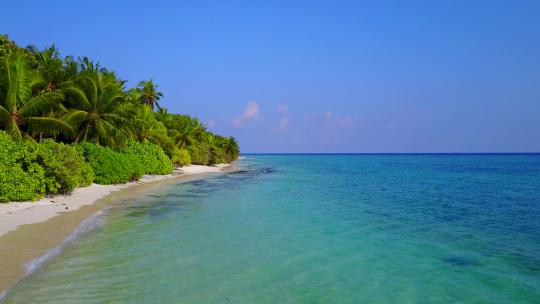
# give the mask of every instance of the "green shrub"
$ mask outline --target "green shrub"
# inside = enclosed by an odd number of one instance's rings
[[[7,134],[0,132],[0,202],[14,201],[33,200],[40,198],[45,194],[60,192],[64,193],[72,191],[76,187],[91,184],[93,177],[93,173],[90,167],[73,147],[47,140],[39,144],[28,142],[13,142]]]
[[[127,147],[123,152],[125,154],[134,159],[138,166],[137,170],[140,175],[147,174],[167,174],[171,173],[173,169],[173,165],[171,161],[160,146],[150,143],[130,142]]]
[[[227,162],[225,152],[221,149],[212,149],[212,151],[210,159],[209,164],[213,165]]]
[[[4,131],[0,131],[0,143],[8,143],[13,142],[12,138]]]
[[[35,200],[40,198],[46,193],[47,189],[55,187],[55,179],[47,178],[43,167],[37,162],[38,156],[38,145],[31,143],[20,143],[12,142],[10,138],[3,133],[0,137],[0,202],[18,201]]]
[[[115,151],[107,147],[99,146],[90,143],[86,143],[75,145],[76,149],[80,151],[93,170],[95,177],[95,182],[99,184],[110,184],[121,183],[134,180],[138,180],[143,174],[167,174],[172,172],[173,168],[172,162],[159,146],[149,143],[130,142],[124,150],[120,151]]]
[[[172,158],[178,148],[176,146],[175,142],[168,136],[161,139],[158,145],[162,148],[166,155],[172,160]]]
[[[54,142],[52,139],[48,139],[39,144],[39,154],[38,161],[45,170],[46,177],[54,181],[54,185],[48,189],[47,193],[68,193],[72,191],[77,187],[82,186],[87,186],[91,184],[94,178],[94,174],[90,165],[86,163],[84,157],[75,149],[72,146]]]
[[[137,160],[131,155],[114,151],[107,147],[99,146],[89,143],[76,144],[75,147],[84,157],[93,170],[95,176],[94,181],[99,184],[110,184],[123,183],[131,180],[135,180],[139,178],[140,169],[138,167]]]
[[[173,169],[173,164],[161,147],[154,144],[133,142],[129,143],[123,151],[115,151],[109,148],[89,143],[84,143],[71,146],[48,139],[39,144],[31,142],[14,142],[9,135],[4,132],[0,131],[0,202],[35,200],[48,193],[68,193],[77,187],[89,185],[94,181],[100,184],[108,184],[121,183],[138,179],[145,174],[164,174],[171,173]],[[178,162],[184,162],[189,161],[189,153],[185,150],[178,150]]]
[[[183,166],[191,164],[191,158],[189,153],[188,150],[184,149],[180,149],[176,148],[173,152],[171,156],[171,159],[174,164],[179,166]]]
[[[187,149],[188,151],[191,159],[191,163],[201,165],[207,165],[211,162],[210,161],[211,154],[209,145],[204,143],[197,143],[199,144],[188,146]]]

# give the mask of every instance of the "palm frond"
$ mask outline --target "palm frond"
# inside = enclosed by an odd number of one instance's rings
[[[83,89],[76,85],[72,83],[70,83],[65,85],[65,86],[61,88],[65,95],[67,96],[71,96],[76,99],[77,104],[78,102],[77,107],[82,108],[87,110],[91,108],[91,105]]]
[[[4,107],[0,105],[0,125],[4,124],[5,123],[10,119],[11,114]]]
[[[45,92],[39,93],[34,96],[24,104],[24,106],[19,109],[19,114],[23,116],[23,117],[40,115],[47,111],[55,108],[59,106],[59,101],[64,97],[63,93],[59,91],[54,91],[50,92]]]
[[[74,129],[65,121],[56,118],[50,117],[30,117],[25,119],[25,121],[28,125],[28,129],[32,131],[38,132],[42,132],[45,134],[50,135],[58,133],[63,134],[69,136],[74,136]]]

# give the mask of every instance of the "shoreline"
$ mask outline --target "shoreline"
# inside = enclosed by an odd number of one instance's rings
[[[213,173],[227,172],[234,165],[228,164],[221,164],[214,166],[206,166],[192,165],[175,169],[172,174],[162,175],[145,175],[138,181],[114,185],[93,185],[76,189],[69,195],[57,195],[43,198],[33,202],[13,202],[0,204],[0,270],[0,296],[13,286],[28,273],[25,264],[43,255],[53,248],[62,244],[68,236],[72,234],[83,221],[93,214],[114,203],[120,203],[124,200],[136,197],[161,188],[188,181],[202,178]]]
[[[215,166],[211,166],[191,165],[174,169],[173,173],[164,175],[145,175],[139,179],[141,180],[120,184],[102,185],[93,183],[91,186],[77,188],[71,194],[60,194],[42,198],[38,200],[34,201],[0,203],[0,237],[10,232],[15,230],[22,225],[39,223],[47,220],[60,214],[77,210],[82,206],[95,203],[98,200],[114,192],[134,186],[182,176],[188,176],[197,174],[214,173],[220,172],[229,165],[220,164]]]

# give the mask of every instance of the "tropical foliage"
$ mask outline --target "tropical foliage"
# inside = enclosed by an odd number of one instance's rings
[[[7,202],[15,200],[33,200],[42,196],[47,192],[47,185],[51,184],[49,180],[45,179],[45,172],[42,166],[37,163],[38,155],[38,148],[30,143],[23,143],[19,144],[12,142],[10,136],[3,136],[0,140],[0,202]]]
[[[129,181],[138,180],[143,174],[164,174],[171,173],[173,169],[173,165],[171,161],[159,146],[149,143],[130,142],[125,150],[116,151],[110,148],[89,143],[75,144],[75,148],[81,153],[92,168],[95,175],[95,182],[99,184],[110,184],[121,183]]]
[[[0,130],[0,202],[19,200],[33,200],[39,198],[48,193],[68,193],[77,187],[91,184],[94,179],[94,172],[90,166],[76,149],[70,145],[55,142],[50,139],[44,140],[39,144],[31,141],[19,142],[14,142],[8,134]]]
[[[239,148],[236,139],[223,137],[209,132],[203,124],[191,116],[170,113],[158,103],[164,97],[152,79],[141,81],[134,88],[126,88],[126,82],[118,78],[116,74],[85,57],[75,58],[71,56],[61,58],[57,49],[53,46],[40,50],[34,47],[20,48],[5,35],[0,35],[0,130],[6,132],[1,134],[0,201],[19,199],[34,199],[46,193],[69,192],[78,186],[86,185],[94,181],[100,183],[116,183],[139,178],[143,174],[162,174],[170,172],[173,165],[181,166],[191,163],[209,165],[232,161],[238,158]],[[7,195],[9,191],[20,194]]]
[[[47,139],[38,144],[39,157],[38,162],[41,164],[45,171],[46,178],[51,179],[53,182],[54,188],[49,189],[48,193],[68,193],[72,191],[77,187],[90,185],[94,179],[94,173],[91,167],[85,160],[82,155],[75,150],[72,146],[56,142],[51,139]]]

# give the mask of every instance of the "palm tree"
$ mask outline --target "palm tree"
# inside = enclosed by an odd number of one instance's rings
[[[209,143],[209,137],[206,135],[210,132],[207,132],[206,127],[202,124],[195,118],[191,119],[190,117],[187,117],[188,121],[188,125],[193,129],[193,135],[196,141],[200,142],[201,143]]]
[[[14,140],[40,140],[44,137],[49,137],[66,142],[76,142],[89,141],[101,145],[114,147],[123,146],[127,140],[135,140],[141,142],[150,142],[160,145],[170,157],[178,157],[179,149],[186,149],[196,162],[204,164],[236,159],[238,155],[238,145],[233,138],[226,138],[207,131],[205,126],[196,119],[186,115],[171,114],[157,103],[163,96],[152,80],[142,81],[134,88],[125,92],[124,83],[111,72],[85,57],[80,57],[76,60],[70,56],[61,59],[58,51],[54,45],[41,51],[34,47],[20,48],[5,35],[0,35],[0,128],[5,130]]]
[[[155,114],[156,118],[163,123],[168,130],[168,134],[170,138],[174,141],[175,145],[180,149],[185,148],[197,142],[201,139],[201,132],[205,131],[202,126],[197,120],[193,119],[188,116],[176,114],[168,114],[167,109],[160,109]]]
[[[61,88],[68,83],[74,80],[78,76],[79,70],[79,64],[71,56],[67,56],[63,61],[59,56],[59,52],[56,47],[53,45],[41,51],[32,46],[28,47],[28,48],[33,56],[32,60],[35,65],[35,70],[40,76],[42,82],[38,88],[39,90],[46,91],[53,91]]]
[[[0,90],[0,122],[14,140],[32,139],[32,135],[53,135],[59,133],[70,135],[73,130],[66,122],[54,117],[53,110],[60,108],[60,102],[64,97],[62,92],[56,90],[52,91],[39,91],[33,94],[33,90],[42,82],[42,78],[28,67],[26,54],[21,51],[17,51],[7,55],[3,59],[2,65],[0,74],[2,78],[0,82],[3,86]]]
[[[63,81],[64,72],[63,61],[59,58],[59,54],[57,50],[54,45],[41,51],[39,51],[35,46],[30,46],[27,48],[33,56],[33,61],[35,64],[35,70],[40,77],[41,82],[38,89],[45,91],[53,91],[57,89],[57,85]]]
[[[170,120],[171,116],[166,108],[159,108],[157,112],[155,114],[156,119],[166,125]]]
[[[125,100],[129,102],[136,106],[141,105],[142,103],[142,101],[143,95],[141,90],[137,88],[130,88],[125,94]]]
[[[62,60],[56,47],[53,45],[41,51],[33,46],[26,47],[32,56],[30,59],[31,63],[34,64],[38,82],[36,82],[34,90],[38,92],[52,92],[63,88],[72,85],[74,80],[78,75],[79,69],[79,65],[69,56]],[[43,113],[43,116],[54,117],[60,112],[65,113],[65,109],[61,103],[58,107],[61,110],[55,109],[57,111],[50,110],[46,113]],[[40,131],[39,136],[39,140],[44,136]]]
[[[139,103],[136,107],[132,117],[129,130],[131,137],[141,142],[148,141],[161,146],[171,144],[170,139],[167,134],[167,128],[159,121],[155,118],[153,113],[150,108]],[[133,109],[133,105],[127,104],[131,109]]]
[[[1,58],[18,49],[18,48],[14,41],[11,41],[7,35],[6,34],[2,34],[1,36],[0,34],[0,58]]]
[[[161,92],[157,91],[157,85],[154,84],[152,79],[145,81],[140,81],[138,84],[138,89],[141,91],[142,95],[141,102],[147,105],[153,110],[155,105],[159,110],[160,107],[158,103],[158,101],[163,95]]]
[[[239,146],[235,138],[233,137],[229,137],[225,142],[223,147],[225,152],[230,159],[228,160],[230,161],[238,158],[239,152]]]
[[[103,69],[99,69],[99,66],[83,59],[83,71],[78,79],[71,85],[64,88],[66,96],[66,104],[70,107],[69,113],[63,118],[78,130],[77,134],[74,142],[90,141],[100,145],[115,146],[123,145],[127,139],[127,125],[126,112],[122,113],[122,109],[120,106],[124,100],[123,86],[123,82],[117,79],[114,74]]]
[[[183,128],[177,129],[170,129],[169,131],[169,135],[174,141],[179,149],[186,148],[186,147],[191,145],[196,141],[195,136],[198,130],[191,125],[188,125]]]

